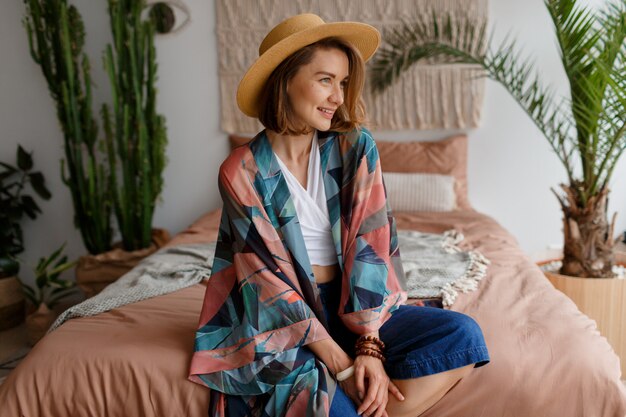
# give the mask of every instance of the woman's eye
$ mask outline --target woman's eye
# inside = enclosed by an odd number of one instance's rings
[[[326,77],[328,78],[324,78],[319,81],[323,82],[329,82],[330,80],[330,78]]]

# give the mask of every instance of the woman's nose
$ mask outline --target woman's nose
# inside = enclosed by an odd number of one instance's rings
[[[329,97],[329,101],[339,106],[343,103],[344,99],[344,93],[342,88],[340,85],[336,85],[333,89],[331,96]]]

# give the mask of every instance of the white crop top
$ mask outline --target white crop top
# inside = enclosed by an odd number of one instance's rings
[[[275,153],[276,158],[282,171],[292,197],[300,224],[306,248],[312,265],[332,265],[338,261],[332,235],[330,222],[321,170],[320,158],[317,131],[315,131],[310,154],[307,177],[307,189],[305,190],[297,179]]]

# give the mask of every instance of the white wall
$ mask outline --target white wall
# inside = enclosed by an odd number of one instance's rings
[[[191,11],[191,23],[181,32],[157,39],[159,69],[159,111],[166,116],[169,140],[164,192],[155,214],[154,224],[176,234],[203,213],[218,206],[217,169],[228,152],[226,136],[219,128],[219,98],[214,3],[206,0],[185,0]],[[542,136],[519,107],[500,86],[488,80],[481,127],[469,132],[469,198],[477,209],[492,216],[517,237],[523,249],[530,253],[541,251],[546,245],[561,243],[561,215],[556,199],[549,189],[565,179],[564,170]],[[52,201],[42,203],[43,215],[36,220],[24,222],[26,250],[21,276],[28,280],[32,278],[30,267],[39,256],[46,255],[63,242],[67,242],[69,255],[76,258],[85,252],[79,234],[73,227],[70,192],[60,181],[59,161],[63,156],[61,135],[47,87],[39,68],[29,57],[26,35],[21,22],[24,11],[22,1],[3,1],[0,17],[0,54],[3,58],[0,73],[0,161],[13,161],[17,142],[34,151],[35,167],[44,172],[53,195]],[[566,83],[562,72],[549,18],[541,0],[490,0],[490,19],[496,26],[496,41],[510,31],[516,36],[527,55],[534,56],[545,82],[554,84],[558,91],[566,93]],[[96,105],[107,99],[108,84],[101,66],[101,53],[110,36],[104,1],[74,0],[87,25],[86,51],[90,55],[97,89],[95,100]],[[626,163],[623,159],[614,175],[609,212],[620,211],[617,231],[626,228]],[[379,132],[376,139],[427,139],[447,136],[451,131],[425,132]],[[588,4],[602,2],[587,0]]]

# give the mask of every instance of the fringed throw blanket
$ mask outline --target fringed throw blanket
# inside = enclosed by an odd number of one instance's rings
[[[95,296],[65,310],[55,321],[48,331],[52,331],[71,318],[91,316],[129,304],[176,291],[195,284],[206,278],[210,275],[216,244],[213,242],[208,244],[193,244],[162,248],[157,252],[141,261],[137,266]]]
[[[448,230],[441,235],[410,231],[399,231],[398,236],[402,262],[406,277],[406,288],[409,298],[423,298],[438,297],[442,298],[443,306],[448,307],[452,305],[458,296],[458,291],[467,292],[476,289],[480,280],[485,276],[489,262],[479,251],[462,251],[458,245],[464,238],[462,234],[454,230]]]
[[[212,389],[210,416],[327,416],[335,389],[335,381],[324,364],[305,346],[310,343],[330,338],[325,317],[292,198],[266,134],[263,130],[247,145],[235,149],[220,168],[219,187],[224,204],[213,270],[208,283],[189,378]],[[364,128],[346,133],[318,132],[321,167],[334,244],[341,271],[341,298],[338,316],[353,333],[362,334],[377,330],[407,298],[400,284],[403,273],[399,255],[395,223],[386,199],[378,153],[370,132]]]

